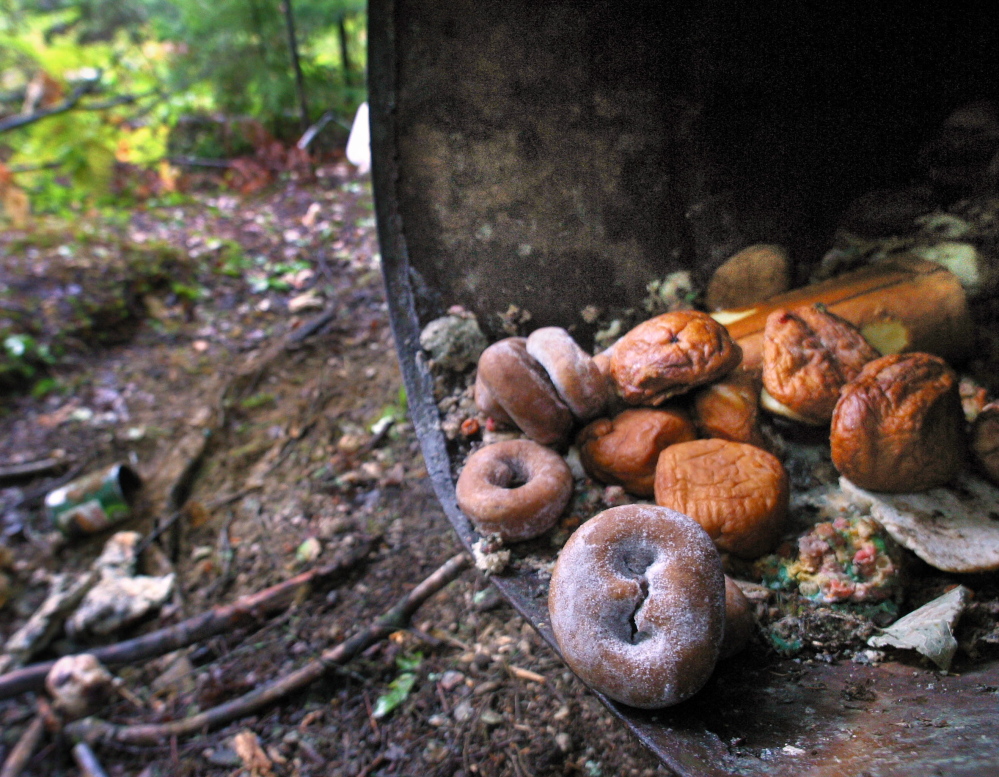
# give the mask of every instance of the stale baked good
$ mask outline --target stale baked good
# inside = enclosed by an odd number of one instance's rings
[[[479,358],[476,379],[486,389],[489,403],[497,403],[520,430],[530,439],[543,445],[559,444],[564,442],[573,424],[573,416],[558,394],[542,365],[527,353],[525,337],[509,337],[495,342],[484,350]],[[477,396],[476,401],[479,409],[488,414],[490,406]]]
[[[697,435],[693,424],[686,413],[678,409],[630,408],[611,418],[596,419],[580,431],[576,439],[582,465],[589,475],[602,483],[621,486],[634,496],[649,497],[653,496],[656,464],[661,451],[672,444],[696,439]]]
[[[961,405],[957,375],[941,358],[925,353],[907,353],[884,356],[867,364],[856,379],[845,385],[832,415],[830,438],[832,460],[838,471],[856,486],[873,491],[908,492],[925,490],[948,483],[962,466],[966,444],[965,421]]]
[[[821,303],[789,310],[781,309],[773,311],[767,318],[764,331],[763,385],[762,404],[767,410],[804,423],[822,425],[829,422],[842,386],[856,377],[865,364],[879,357],[879,353],[867,342],[859,330],[846,320],[830,312]]]
[[[759,398],[762,385],[758,374],[737,368],[725,378],[697,390],[694,395],[694,422],[701,436],[718,438],[751,444],[768,449],[769,445],[761,430],[759,423]]]
[[[743,558],[755,558],[771,550],[781,537],[789,502],[789,482],[787,474],[779,459],[763,449],[747,444],[718,439],[707,439],[676,444],[665,449],[658,460],[655,483],[655,499],[657,503],[690,516],[702,526],[720,549]]]
[[[561,551],[553,572],[549,594],[549,612],[556,641],[567,665],[591,687],[617,701],[640,708],[659,708],[679,703],[696,693],[710,677],[718,658],[724,632],[725,584],[719,554],[704,530],[688,517],[662,507],[635,504],[611,508],[592,518],[575,531]]]
[[[469,456],[457,480],[455,491],[458,505],[482,535],[498,534],[504,542],[513,542],[537,537],[551,528],[567,505],[573,491],[573,481],[569,467],[558,453],[534,442],[520,439],[504,441],[482,447]]]
[[[619,396],[627,403],[633,405],[659,405],[670,397],[684,393],[695,387],[721,378],[737,366],[743,356],[740,347],[733,341],[725,327],[706,314],[692,309],[666,313],[643,322],[631,330],[615,343],[610,358],[610,373]]]
[[[560,327],[542,327],[529,334],[526,343],[527,353],[537,360],[546,371],[560,397],[578,420],[586,421],[596,417],[604,410],[607,400],[607,385],[606,380],[592,357],[583,350],[566,330]]]

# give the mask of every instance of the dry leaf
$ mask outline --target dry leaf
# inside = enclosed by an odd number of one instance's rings
[[[251,777],[270,777],[273,773],[271,760],[261,746],[257,735],[251,731],[245,730],[235,735],[233,739],[233,748],[242,761],[244,766],[250,773]]]

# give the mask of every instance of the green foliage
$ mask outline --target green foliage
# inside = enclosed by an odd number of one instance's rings
[[[248,115],[263,119],[274,133],[281,136],[287,126],[298,132],[298,106],[286,25],[281,3],[264,0],[173,0],[177,16],[156,25],[161,38],[184,41],[184,50],[170,76],[174,86],[199,82],[210,86],[215,108],[229,115]],[[361,0],[293,0],[292,8],[301,63],[312,121],[329,109],[348,119],[364,97],[363,64],[365,60],[366,4]]]
[[[416,672],[419,668],[423,658],[422,653],[418,652],[411,654],[403,655],[396,659],[396,664],[401,673],[389,684],[387,692],[378,697],[372,713],[373,718],[383,718],[405,701],[415,684],[417,677]]]
[[[70,215],[84,208],[126,203],[134,191],[121,182],[123,165],[151,170],[159,196],[174,194],[170,169],[163,167],[171,136],[184,116],[210,116],[215,125],[183,153],[212,158],[252,153],[262,140],[254,134],[221,140],[221,132],[244,131],[241,125],[216,121],[219,114],[251,117],[282,139],[296,141],[301,130],[298,99],[282,2],[267,0],[0,0],[0,121],[18,115],[29,104],[28,113],[71,105],[73,109],[0,133],[0,161],[16,173],[16,185],[27,193],[34,212]],[[366,3],[362,0],[290,0],[311,120],[331,109],[346,125],[365,95]]]

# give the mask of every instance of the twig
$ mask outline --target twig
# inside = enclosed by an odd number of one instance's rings
[[[0,773],[0,777],[16,777],[20,774],[35,751],[45,730],[46,716],[43,711],[39,711],[25,730],[16,744],[9,754]]]
[[[291,348],[298,345],[303,341],[321,329],[336,317],[339,309],[335,303],[289,334],[285,340],[285,348]]]
[[[367,556],[374,544],[374,538],[360,542],[331,564],[311,570],[258,592],[243,597],[230,605],[216,607],[207,612],[133,639],[97,648],[90,652],[102,663],[110,666],[136,662],[164,654],[206,638],[260,619],[274,612],[287,608],[303,588],[318,580],[340,574],[351,568]],[[54,660],[31,665],[0,676],[0,700],[22,693],[41,689]]]
[[[79,742],[73,747],[72,752],[75,761],[81,772],[84,777],[108,777],[107,773],[102,767],[96,756],[88,744],[84,742]]]
[[[0,465],[0,483],[50,473],[55,471],[65,466],[66,462],[65,458],[48,458],[41,460],[16,464]]]
[[[186,505],[170,515],[150,532],[137,546],[136,555],[140,555],[157,539],[174,525],[186,513]],[[209,513],[238,501],[261,486],[253,486],[242,489],[235,493],[212,501],[204,508]]]
[[[367,648],[405,625],[416,610],[431,596],[457,577],[470,563],[470,558],[463,552],[450,559],[403,597],[376,622],[335,647],[329,649],[300,668],[240,697],[183,720],[167,723],[118,726],[93,718],[77,721],[67,726],[67,734],[88,741],[111,741],[128,744],[156,744],[169,737],[199,733],[249,715],[264,707],[305,688]]]

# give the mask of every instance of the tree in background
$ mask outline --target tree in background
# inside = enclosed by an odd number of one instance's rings
[[[365,96],[363,68],[366,45],[365,0],[293,0],[286,6],[279,0],[0,0],[0,167],[18,176],[16,184],[32,192],[32,204],[44,207],[64,196],[56,185],[106,194],[111,186],[110,172],[115,161],[148,166],[166,158],[170,132],[190,115],[252,118],[285,143],[296,141],[305,125],[328,113],[344,128]],[[248,151],[217,143],[206,146],[209,156]]]

